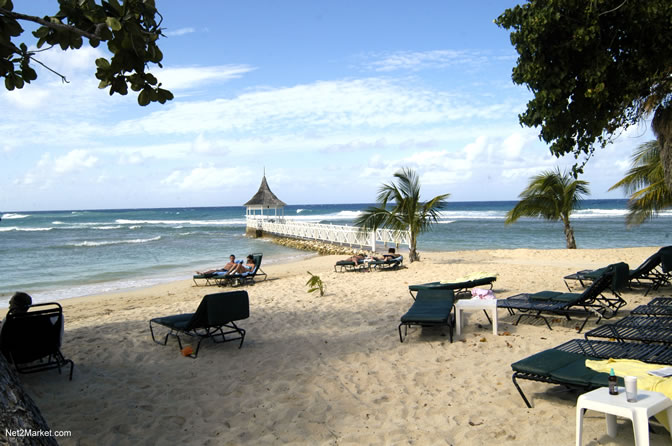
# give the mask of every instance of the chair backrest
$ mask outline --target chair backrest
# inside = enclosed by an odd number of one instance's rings
[[[613,273],[612,279],[610,287],[613,292],[617,292],[627,287],[629,282],[629,265],[624,262],[621,262],[609,265],[608,267]]]
[[[214,293],[204,296],[199,306],[187,325],[185,330],[220,326],[224,324],[248,318],[249,316],[249,297],[247,291],[235,291],[231,292]]]
[[[633,279],[649,274],[652,271],[659,265],[661,264],[662,258],[661,251],[666,248],[662,248],[662,249],[652,255],[648,258],[632,272],[631,277]]]
[[[454,301],[454,291],[449,289],[441,288],[426,288],[418,290],[417,294],[415,298],[416,302],[421,301],[439,301],[441,302],[450,301],[451,305]]]
[[[617,292],[627,286],[629,278],[629,267],[627,263],[621,262],[614,264],[608,265],[604,270],[603,274],[594,280],[592,284],[582,292],[580,301],[590,300],[596,298],[603,292],[610,288],[613,292]]]
[[[668,246],[660,249],[658,252],[660,255],[660,261],[663,272],[666,273],[672,272],[672,246]]]
[[[255,263],[255,267],[253,269],[249,274],[251,275],[255,275],[258,271],[260,267],[262,261],[263,255],[262,253],[254,253],[252,254],[251,254]]]
[[[62,339],[63,321],[64,323],[62,308],[60,304],[53,302],[32,305],[27,312],[18,312],[12,311],[8,312],[0,334],[0,349],[7,359],[19,364],[31,362],[59,352]]]

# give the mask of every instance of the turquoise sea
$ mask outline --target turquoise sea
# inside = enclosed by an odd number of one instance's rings
[[[264,252],[264,265],[301,258],[312,254],[275,245],[262,239],[245,238],[244,207],[214,207],[210,208],[190,208],[5,212],[0,222],[0,306],[7,306],[8,298],[17,290],[26,291],[38,301],[47,301],[150,285],[190,277],[194,270],[223,264],[230,253],[242,256],[252,252]],[[565,242],[561,224],[526,218],[513,225],[504,225],[504,214],[515,205],[514,201],[499,202],[451,202],[434,229],[419,239],[419,251],[438,251],[511,248],[564,248]],[[667,212],[639,227],[627,229],[624,222],[626,200],[586,200],[573,216],[578,248],[594,248],[672,245],[672,212]],[[367,204],[327,204],[323,205],[294,205],[285,207],[285,216],[302,221],[341,224],[349,224]]]

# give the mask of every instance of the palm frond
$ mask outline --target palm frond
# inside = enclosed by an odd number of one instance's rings
[[[626,195],[631,195],[627,206],[626,225],[632,226],[641,224],[657,215],[661,210],[672,207],[672,195],[665,182],[663,169],[660,154],[660,146],[656,139],[639,145],[631,157],[631,167],[624,178],[612,186],[609,190],[622,189]]]
[[[529,185],[519,194],[520,201],[507,214],[505,223],[510,224],[522,217],[536,217],[551,220],[568,220],[571,213],[576,209],[583,198],[590,193],[587,181],[577,180],[567,172],[563,172],[557,169],[545,171],[531,178]]]

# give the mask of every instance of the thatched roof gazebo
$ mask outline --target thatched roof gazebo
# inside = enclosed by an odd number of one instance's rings
[[[265,175],[264,175],[258,191],[249,201],[245,203],[246,211],[246,216],[278,216],[278,210],[280,210],[283,217],[284,215],[284,207],[287,205],[273,193],[268,185]]]

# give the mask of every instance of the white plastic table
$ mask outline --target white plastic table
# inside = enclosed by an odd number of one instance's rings
[[[667,411],[668,422],[672,425],[672,401],[662,393],[638,390],[638,402],[630,403],[626,401],[625,387],[619,387],[619,395],[610,395],[605,386],[579,396],[577,403],[576,432],[576,445],[581,446],[583,417],[586,409],[598,411],[606,414],[607,434],[611,437],[615,437],[617,432],[616,415],[632,420],[636,446],[641,446],[649,445],[649,430],[648,421],[650,417],[664,410]]]
[[[486,317],[489,310],[492,316],[491,321],[494,335],[498,335],[497,299],[460,299],[455,303],[456,315],[456,334],[460,336],[463,322],[462,312],[466,310],[482,310],[486,311]]]

